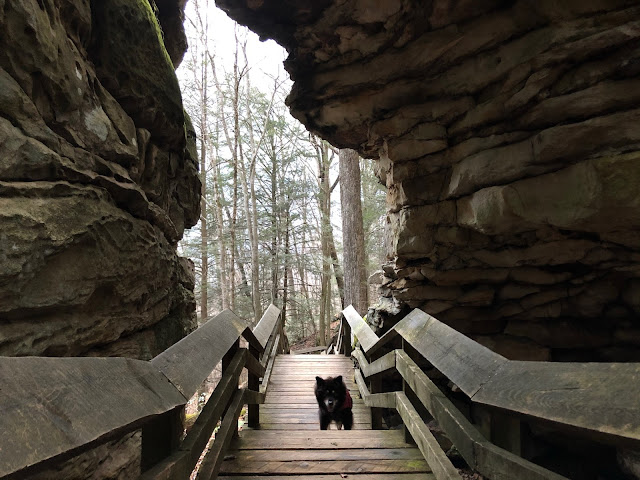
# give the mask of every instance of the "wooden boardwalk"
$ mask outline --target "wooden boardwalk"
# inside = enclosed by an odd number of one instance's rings
[[[244,429],[233,442],[227,458],[223,463],[219,478],[230,480],[250,479],[295,480],[302,479],[325,480],[346,478],[360,480],[396,479],[401,480],[433,480],[429,467],[416,447],[405,443],[402,431],[370,430],[371,420],[370,409],[364,405],[358,394],[351,360],[340,355],[279,355],[275,362],[265,401],[260,407],[260,430]],[[314,394],[315,376],[334,376],[342,374],[353,398],[354,429],[350,431],[332,429],[325,431],[319,430],[317,404]]]

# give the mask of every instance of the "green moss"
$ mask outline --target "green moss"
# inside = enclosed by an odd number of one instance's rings
[[[155,138],[177,147],[184,147],[185,138],[184,115],[180,89],[171,60],[165,46],[161,28],[149,0],[93,0],[92,5],[94,43],[91,52],[100,80],[134,120],[136,126],[147,128]]]

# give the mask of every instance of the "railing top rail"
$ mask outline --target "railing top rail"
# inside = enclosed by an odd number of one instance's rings
[[[210,320],[193,332],[151,360],[151,364],[163,373],[169,380],[187,399],[191,397],[227,352],[244,332],[248,329],[245,321],[229,310],[225,310]]]
[[[188,400],[166,380],[163,374],[148,362],[122,358],[75,358],[1,357],[0,362],[0,412],[0,431],[7,433],[0,445],[0,478],[66,452],[71,452],[106,435],[133,429],[144,419],[170,410]]]
[[[262,346],[261,350],[264,350],[270,337],[274,331],[280,315],[280,310],[272,304],[267,309],[258,323],[254,328],[252,332],[258,342]]]
[[[511,412],[581,429],[601,435],[604,440],[622,440],[637,443],[640,439],[640,363],[568,363],[512,361],[495,353],[420,310],[415,309],[392,329],[475,402],[500,408]],[[356,312],[351,308],[344,311],[353,329],[356,324],[362,333],[357,334],[365,353],[373,352],[395,335],[387,333],[379,339],[364,321],[355,319]]]
[[[350,305],[342,311],[352,330],[352,332],[357,338],[364,350],[367,351],[375,345],[378,341],[377,335],[373,332],[369,326],[360,316],[353,306]]]
[[[248,327],[247,323],[229,310],[225,310],[149,362],[124,358],[88,358],[0,357],[0,430],[4,432],[20,432],[20,435],[5,436],[5,440],[0,442],[0,478],[59,456],[70,456],[80,453],[94,443],[137,428],[150,418],[185,404],[241,335],[259,352],[264,351],[264,345]],[[272,331],[279,316],[279,310],[271,305],[258,327]]]

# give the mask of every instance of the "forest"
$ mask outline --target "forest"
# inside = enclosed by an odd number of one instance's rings
[[[330,323],[343,307],[345,274],[344,261],[364,268],[359,272],[364,298],[359,309],[366,314],[367,279],[384,261],[385,190],[376,177],[373,162],[359,158],[353,150],[339,150],[309,132],[290,115],[285,102],[291,83],[281,67],[276,74],[263,71],[252,63],[250,51],[258,43],[254,34],[241,26],[232,26],[233,37],[220,40],[219,19],[213,20],[214,4],[206,0],[193,0],[187,9],[185,24],[190,47],[179,71],[185,108],[190,117],[196,137],[202,187],[201,221],[185,236],[180,245],[181,253],[195,262],[197,310],[199,323],[227,308],[244,318],[256,322],[271,302],[282,310],[289,339],[292,344],[311,336],[317,344],[325,344]],[[353,213],[358,203],[363,214],[354,221]],[[363,242],[361,247],[354,243],[360,236]],[[265,60],[280,63],[282,59]]]

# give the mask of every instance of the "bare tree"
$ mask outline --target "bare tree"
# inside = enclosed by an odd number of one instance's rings
[[[343,234],[343,259],[345,282],[345,303],[353,305],[360,315],[366,314],[368,303],[368,295],[364,236],[361,197],[361,189],[359,159],[357,151],[344,149],[339,152],[339,165],[341,181],[340,186]]]

